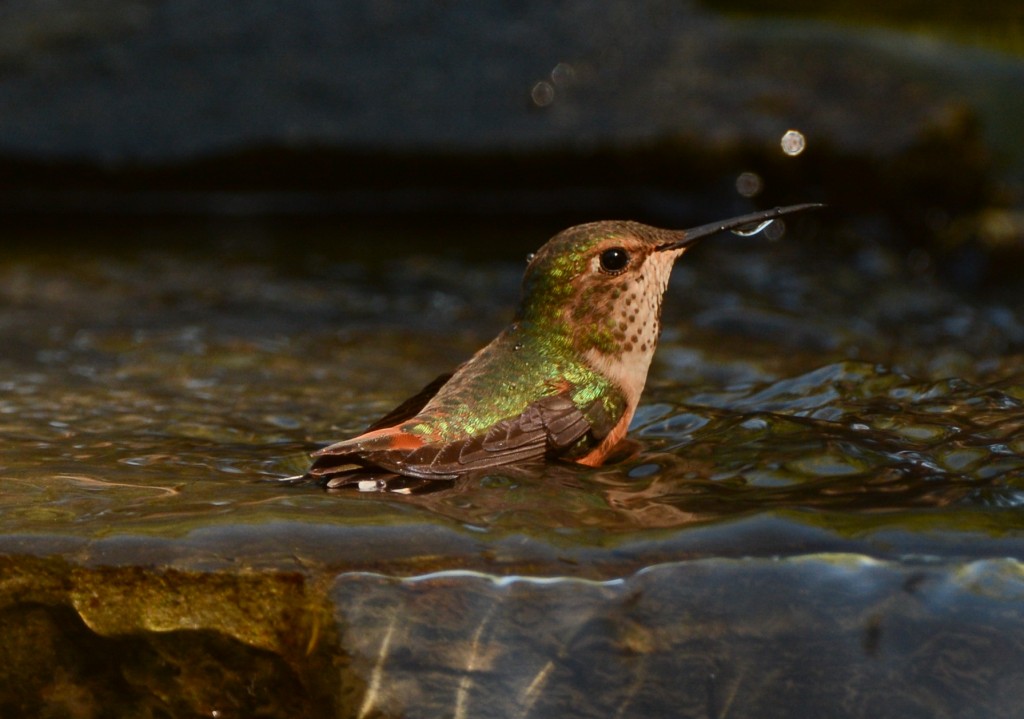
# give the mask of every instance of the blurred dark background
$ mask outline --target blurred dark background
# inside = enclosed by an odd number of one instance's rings
[[[332,227],[345,222],[387,223],[412,243],[424,224],[450,223],[505,232],[511,223],[533,223],[552,230],[572,222],[617,217],[677,226],[781,203],[827,201],[830,242],[838,248],[869,241],[932,257],[956,282],[972,287],[1015,279],[1024,242],[1024,7],[1017,0],[924,2],[758,0],[550,2],[256,0],[242,4],[225,0],[9,0],[0,6],[0,212],[11,237],[36,244],[67,235],[52,227],[92,228],[90,241],[132,242],[137,224],[188,220],[180,235],[195,238],[194,224],[243,222],[286,234],[294,222]],[[489,243],[485,231],[451,233],[460,242]],[[801,153],[781,147],[786,132],[804,144]],[[423,242],[439,242],[435,232],[422,234]]]

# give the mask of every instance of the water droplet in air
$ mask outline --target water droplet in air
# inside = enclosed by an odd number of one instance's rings
[[[763,182],[760,176],[752,172],[743,172],[737,177],[735,185],[738,193],[744,197],[750,198],[759,194],[763,187]]]
[[[784,219],[777,219],[767,227],[764,228],[764,237],[770,241],[775,241],[779,239],[784,235],[786,227]]]
[[[796,156],[802,153],[806,147],[806,138],[802,133],[796,130],[788,130],[783,136],[780,143],[784,153],[790,156]]]
[[[536,256],[536,252],[529,252],[526,257],[526,261],[528,264],[532,262]]]
[[[551,71],[550,76],[553,83],[557,86],[564,86],[572,82],[575,78],[575,68],[571,65],[560,61]]]
[[[513,347],[513,351],[518,351],[522,349],[524,344],[520,343],[515,343]]]
[[[531,91],[531,101],[538,107],[545,107],[549,105],[553,102],[555,95],[555,91],[554,87],[551,83],[544,81],[540,81],[535,84]]]

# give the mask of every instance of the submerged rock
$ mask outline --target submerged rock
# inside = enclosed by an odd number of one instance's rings
[[[808,714],[892,717],[977,714],[993,717],[1015,717],[1024,671],[1024,635],[1021,631],[1024,572],[1016,560],[998,559],[964,563],[887,563],[856,555],[834,554],[763,560],[715,559],[666,563],[596,582],[557,574],[497,575],[461,570],[403,576],[381,573],[199,572],[137,567],[88,568],[26,556],[2,559],[0,622],[3,632],[0,706],[18,715],[161,717],[225,716],[306,717],[541,717],[629,715],[719,716],[727,712],[776,718]]]

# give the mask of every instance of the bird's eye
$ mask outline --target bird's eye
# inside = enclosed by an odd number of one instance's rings
[[[630,260],[630,255],[626,250],[620,247],[613,247],[602,252],[599,258],[600,266],[601,270],[608,273],[616,274],[625,269]]]

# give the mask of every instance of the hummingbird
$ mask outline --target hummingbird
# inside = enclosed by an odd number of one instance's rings
[[[621,445],[640,399],[660,333],[663,298],[674,262],[699,239],[729,230],[745,236],[758,233],[778,217],[822,206],[817,204],[801,204],[748,214],[684,230],[666,230],[631,221],[601,221],[575,226],[558,233],[529,258],[522,285],[522,300],[514,319],[497,337],[451,373],[443,374],[355,437],[316,450],[307,476],[331,488],[355,484],[361,489],[387,489],[385,477],[448,481],[470,471],[556,459],[593,467],[601,465]]]

